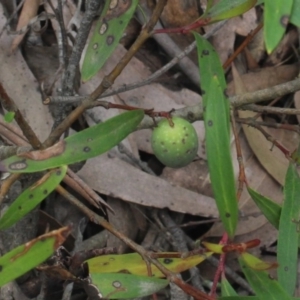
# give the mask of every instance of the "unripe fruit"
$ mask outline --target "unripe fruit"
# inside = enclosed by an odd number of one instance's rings
[[[195,157],[197,153],[198,147],[198,139],[197,134],[193,126],[187,121],[181,118],[177,117],[172,117],[172,121],[175,126],[171,126],[168,120],[164,119],[159,122],[157,127],[154,128],[153,133],[151,139],[152,148],[154,153],[159,160],[164,164],[169,167],[175,168],[179,168],[188,165]]]

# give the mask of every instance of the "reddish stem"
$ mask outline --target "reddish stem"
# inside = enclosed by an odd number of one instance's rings
[[[222,253],[220,257],[219,264],[216,273],[214,277],[213,285],[211,289],[210,296],[212,297],[216,297],[216,293],[217,285],[222,274],[224,270],[226,255],[226,253]],[[228,234],[225,232],[222,237],[222,238],[219,243],[220,244],[226,245],[228,242]]]

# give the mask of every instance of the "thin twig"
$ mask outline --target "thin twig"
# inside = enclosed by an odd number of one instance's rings
[[[281,107],[267,106],[263,106],[254,104],[251,104],[247,105],[239,107],[240,110],[250,110],[254,112],[265,113],[276,114],[295,115],[300,115],[300,109],[291,108]]]
[[[236,121],[240,123],[248,125],[256,128],[262,126],[285,130],[297,132],[299,135],[300,133],[300,125],[284,124],[273,122],[271,122],[257,121],[252,118],[236,118]]]
[[[297,79],[284,83],[271,87],[265,89],[234,96],[230,98],[231,105],[235,107],[238,107],[249,104],[257,103],[274,99],[274,98],[281,97],[287,94],[293,93],[299,90],[300,90],[300,78],[297,78]]]

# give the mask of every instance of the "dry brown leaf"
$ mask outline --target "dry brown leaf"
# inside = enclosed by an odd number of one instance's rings
[[[279,66],[275,67],[267,67],[256,71],[241,75],[241,78],[245,87],[248,92],[252,92],[274,86],[291,80],[297,77],[299,70],[299,63]],[[228,83],[227,92],[230,97],[235,94],[235,90],[233,82]]]
[[[23,115],[41,141],[43,142],[50,133],[53,122],[52,118],[49,112],[49,108],[42,104],[40,93],[38,91],[39,87],[36,81],[18,49],[14,54],[10,54],[10,46],[12,42],[12,37],[8,35],[4,32],[0,40],[0,66],[1,64],[0,72],[1,82],[9,95],[15,102]],[[6,25],[6,20],[3,16],[0,20],[0,28]],[[4,15],[1,4],[0,6],[0,16]]]
[[[121,160],[117,157],[111,157],[107,154],[88,160],[84,167],[77,174],[92,188],[100,193],[134,203],[146,206],[161,208],[168,208],[174,211],[209,217],[216,217],[218,213],[216,207],[215,202],[212,198],[198,194],[183,188],[173,185],[162,179],[148,174],[140,170]]]
[[[285,176],[288,165],[288,161],[284,154],[276,147],[275,147],[268,141],[266,139],[262,133],[256,129],[247,125],[243,125],[243,129],[251,148],[260,162],[273,178],[282,185],[284,184]],[[243,86],[244,79],[247,77],[243,76],[239,77],[238,74],[235,74],[235,82],[239,84],[234,87],[242,89],[236,94],[243,92],[243,88],[247,93],[262,88],[266,88],[272,85],[261,86],[262,83],[269,83],[269,79],[265,78],[272,74],[273,85],[277,84],[285,82],[294,79],[297,70],[298,65],[293,65],[291,66],[287,66],[275,67],[276,71],[272,72],[271,68],[256,73],[256,81],[248,82],[248,85]],[[283,143],[285,142],[287,133],[280,130],[273,130],[263,127],[265,131],[271,134],[278,140]],[[255,117],[256,113],[249,111],[239,111],[239,116],[243,118],[250,118]],[[293,151],[296,147],[299,140],[297,134],[291,134],[288,136],[292,137],[291,146]],[[260,88],[256,88],[256,82],[259,82]],[[278,73],[279,68],[283,71]],[[289,68],[289,73],[285,70]],[[261,120],[261,117],[256,120]]]
[[[257,24],[256,22],[257,20],[255,9],[253,8],[241,16],[236,17],[229,20],[227,22],[223,27],[223,28],[216,33],[211,40],[212,43],[219,55],[222,63],[224,63],[227,59],[234,51],[234,43],[236,38],[236,34],[240,35],[245,36],[250,32],[256,28]],[[211,30],[216,24],[210,25],[205,27],[207,32]]]
[[[133,213],[129,204],[119,199],[112,197],[108,197],[107,200],[108,203],[115,213],[108,211],[108,220],[113,227],[117,230],[125,235],[132,240],[135,240],[138,232],[138,227]],[[117,237],[111,233],[108,233],[107,243],[106,247],[116,247],[119,253],[123,253],[128,250],[128,246],[122,241]]]
[[[17,31],[19,30],[28,24],[32,18],[34,18],[37,14],[40,3],[40,0],[26,0],[24,3],[21,14],[20,15],[17,26]],[[22,41],[26,33],[22,34],[20,34],[16,36],[13,40],[11,44],[11,52],[14,52],[19,45]]]

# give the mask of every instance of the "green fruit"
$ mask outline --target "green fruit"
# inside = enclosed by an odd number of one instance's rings
[[[187,121],[181,118],[177,117],[173,117],[172,120],[175,126],[171,126],[168,120],[164,119],[158,123],[158,126],[154,128],[151,140],[152,148],[157,158],[165,165],[169,167],[175,168],[179,168],[188,165],[195,157],[197,153],[198,147],[198,139],[197,134],[193,126]]]

